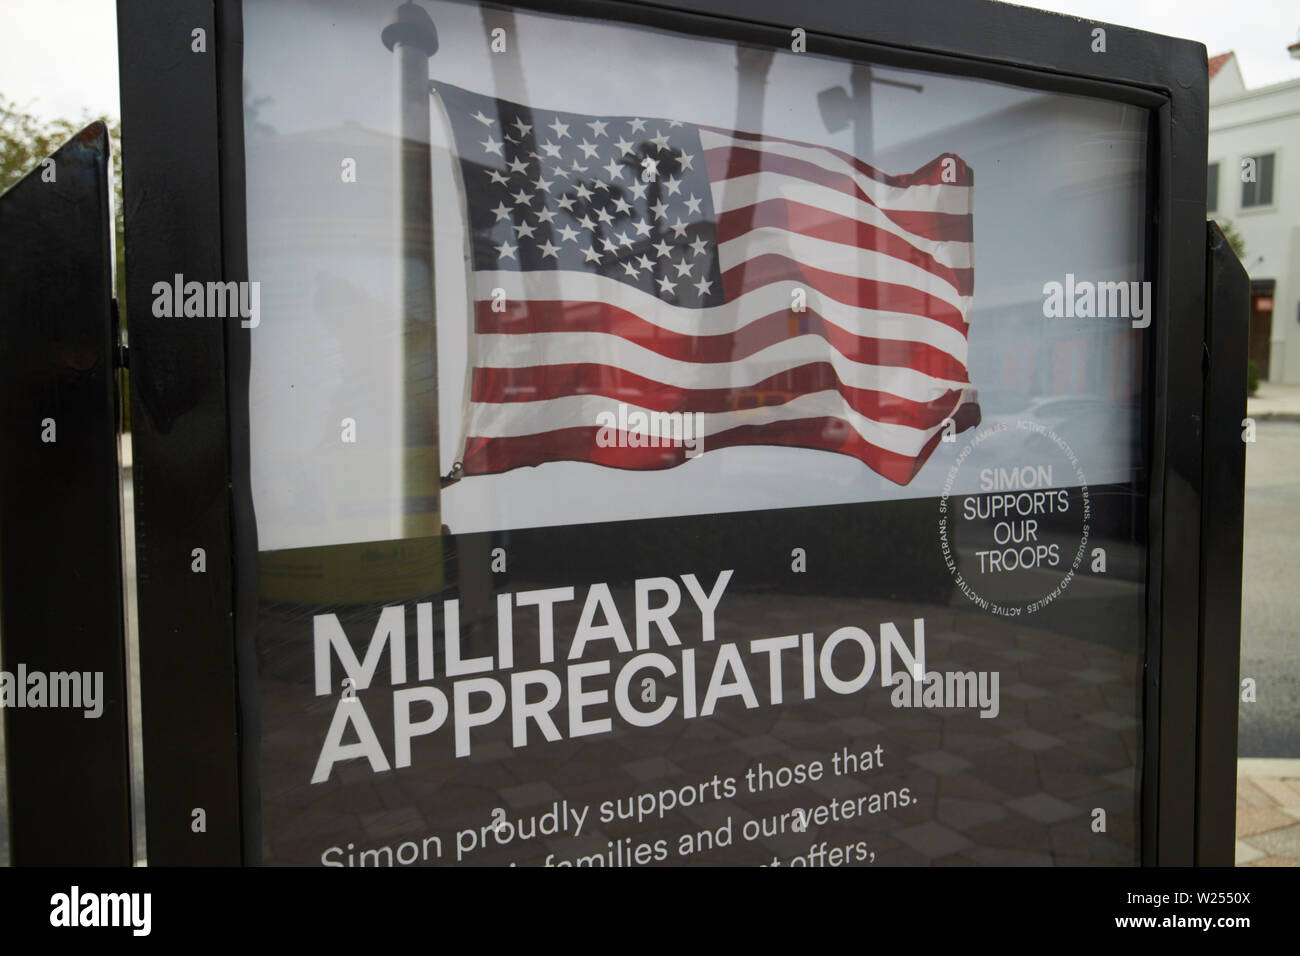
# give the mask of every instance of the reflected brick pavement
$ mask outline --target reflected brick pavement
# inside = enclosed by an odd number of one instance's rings
[[[1239,761],[1237,798],[1236,841],[1236,862],[1238,866],[1300,866],[1300,760],[1258,760],[1247,759]]]
[[[339,765],[325,784],[307,783],[322,740],[305,728],[327,723],[335,701],[313,697],[310,667],[284,667],[302,681],[264,680],[262,770],[265,862],[313,862],[326,847],[354,842],[357,850],[438,835],[443,839],[444,862],[455,862],[455,829],[486,824],[497,806],[511,818],[545,811],[554,800],[594,804],[580,839],[563,835],[477,851],[467,863],[541,865],[549,852],[563,859],[605,852],[611,840],[668,841],[669,863],[746,864],[798,856],[824,840],[831,848],[866,840],[878,865],[1107,865],[1136,863],[1137,651],[1121,650],[1000,619],[968,607],[919,607],[890,602],[750,594],[732,596],[728,615],[718,621],[718,643],[815,629],[824,640],[826,621],[863,626],[873,635],[881,622],[925,618],[929,669],[1001,671],[1001,714],[985,720],[973,709],[895,709],[878,682],[853,697],[824,693],[806,702],[797,691],[797,668],[787,668],[787,704],[747,710],[732,698],[711,719],[675,720],[645,730],[615,725],[614,733],[513,749],[503,726],[477,729],[472,757],[454,761],[445,731],[415,741],[411,769],[373,775],[363,760]],[[714,773],[739,778],[739,796],[672,811],[665,820],[599,822],[599,801],[710,780]],[[746,842],[739,832],[744,823],[906,786],[916,804]],[[743,772],[761,761],[768,767],[818,759],[827,762],[827,776],[815,783],[756,794],[746,793]],[[829,755],[844,748],[858,752],[884,745],[885,768],[854,776],[831,776]],[[677,856],[677,838],[723,825],[732,816],[733,844],[683,859]],[[1093,832],[1092,812],[1105,808],[1107,832]],[[708,674],[712,656],[701,647],[699,670]]]

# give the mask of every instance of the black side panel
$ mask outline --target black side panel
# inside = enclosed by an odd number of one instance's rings
[[[117,434],[108,178],[109,141],[104,124],[95,122],[0,197],[0,513],[0,642],[11,827],[11,862],[15,865],[130,865],[132,861],[122,589],[121,500]]]
[[[1249,299],[1249,278],[1216,224],[1210,222],[1207,237],[1207,375],[1205,399],[1205,450],[1201,524],[1202,566],[1196,848],[1197,865],[1234,866],[1234,829],[1223,822],[1235,820],[1244,514],[1245,445],[1242,434],[1246,400]]]
[[[259,580],[257,533],[251,490],[248,394],[251,354],[249,331],[228,322],[226,342],[230,410],[229,414],[234,578],[234,619],[240,694],[243,705],[240,715],[240,779],[243,861],[246,866],[261,863],[260,799],[257,748],[261,739],[260,714],[256,707],[256,661],[254,649]],[[242,0],[217,0],[219,121],[222,156],[221,175],[223,273],[226,280],[248,280],[244,178]]]

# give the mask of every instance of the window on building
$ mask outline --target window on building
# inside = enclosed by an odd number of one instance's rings
[[[1207,186],[1207,213],[1213,213],[1217,212],[1218,201],[1219,163],[1215,162],[1208,165]]]
[[[1243,181],[1241,206],[1246,208],[1272,205],[1273,199],[1273,186],[1274,154],[1270,153],[1248,157],[1243,162],[1242,173],[1245,180],[1253,164],[1253,181],[1249,181]]]

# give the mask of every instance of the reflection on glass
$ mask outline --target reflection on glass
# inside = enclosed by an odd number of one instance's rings
[[[611,820],[572,843],[489,845],[468,862],[536,864],[666,841],[674,862],[751,863],[814,858],[810,845],[849,845],[853,865],[1131,863],[1137,859],[1137,774],[1145,584],[1145,331],[1123,317],[1049,317],[1046,283],[1143,281],[1147,115],[1122,104],[638,28],[453,2],[425,2],[441,45],[427,57],[429,157],[411,165],[402,47],[379,42],[393,4],[246,1],[247,171],[250,274],[262,282],[264,321],[253,337],[251,443],[263,589],[258,631],[259,785],[265,862],[399,862],[409,842],[428,863],[424,840],[488,823],[495,807],[524,815],[567,799],[575,807],[767,766],[879,750],[878,767],[773,794],[741,793],[699,813],[637,826]],[[408,764],[398,763],[388,653],[374,635],[407,639],[409,684],[454,698],[457,675],[419,671],[418,640],[441,660],[453,641],[507,692],[506,633],[521,668],[567,681],[567,656],[589,612],[580,596],[603,581],[611,602],[600,611],[632,622],[647,611],[646,579],[733,572],[710,642],[698,616],[680,624],[700,686],[679,665],[653,688],[657,701],[703,695],[724,644],[811,633],[819,648],[838,627],[923,626],[928,667],[998,683],[996,707],[908,703],[887,690],[805,697],[800,658],[751,664],[757,706],[738,693],[705,719],[678,709],[652,728],[613,719],[608,730],[576,737],[555,704],[560,736],[519,746],[508,716],[484,722],[471,759],[454,757],[450,724],[411,739]],[[339,702],[316,689],[320,620],[334,618],[373,681],[356,693],[390,769],[353,757],[311,783]],[[791,810],[892,792],[890,806],[806,835],[788,829]],[[408,225],[425,210],[433,226],[432,290],[412,295]],[[991,497],[1028,475],[1044,497],[1002,529]],[[687,861],[673,842],[692,827],[717,832],[729,819],[739,837]],[[443,535],[408,523],[411,501],[434,498]],[[436,346],[412,334],[413,315],[435,316]],[[543,617],[535,593],[567,594]],[[357,441],[340,441],[341,420],[355,421]],[[1095,807],[1108,810],[1104,832],[1089,826]],[[627,660],[610,649],[611,676]]]

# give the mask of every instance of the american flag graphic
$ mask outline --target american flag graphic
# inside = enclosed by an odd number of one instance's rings
[[[667,469],[691,458],[681,446],[597,440],[602,418],[620,411],[702,413],[704,451],[743,445],[789,446],[851,455],[898,485],[910,482],[947,431],[977,426],[980,414],[966,368],[968,319],[972,293],[972,172],[959,157],[945,153],[909,175],[887,175],[843,151],[786,139],[672,120],[545,111],[435,82],[451,128],[463,183],[471,247],[473,322],[463,473],[474,476],[564,460],[628,469]]]

